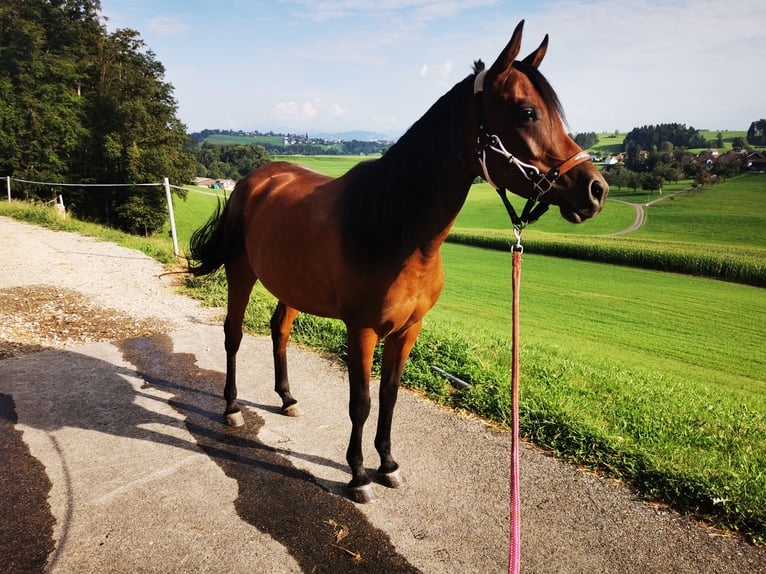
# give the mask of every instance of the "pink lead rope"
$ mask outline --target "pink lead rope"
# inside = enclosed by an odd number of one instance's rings
[[[519,480],[519,297],[522,248],[519,241],[513,251],[513,267],[512,338],[512,449],[510,476],[511,495],[510,500],[510,535],[509,574],[519,574],[521,559],[521,510]]]

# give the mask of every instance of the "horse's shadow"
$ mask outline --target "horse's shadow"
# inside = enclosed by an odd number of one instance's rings
[[[321,486],[311,474],[294,466],[286,456],[287,452],[264,444],[257,436],[264,423],[256,409],[275,409],[242,401],[246,423],[243,427],[231,428],[222,424],[224,373],[200,368],[193,353],[174,353],[172,339],[164,334],[151,337],[125,340],[117,344],[123,358],[133,369],[123,367],[89,356],[68,351],[47,351],[19,359],[18,366],[25,362],[34,363],[35,380],[24,380],[25,368],[6,369],[6,362],[0,363],[0,380],[7,377],[12,395],[24,393],[23,424],[51,432],[62,427],[81,428],[206,454],[239,486],[234,508],[241,518],[281,543],[305,571],[364,571],[364,563],[378,571],[417,571],[395,549],[386,533],[373,527],[362,512],[351,502],[337,494],[343,491],[344,483],[323,480]],[[330,545],[334,540],[325,522],[329,517],[346,525],[354,535],[353,546],[364,558],[363,564],[351,562],[348,555]],[[161,432],[164,425],[179,426],[178,418],[167,414],[167,407],[150,408],[152,404],[165,402],[179,413],[192,440],[182,434]],[[297,453],[291,450],[289,456],[346,471],[346,467],[317,453]],[[135,383],[136,377],[145,381],[139,389]],[[156,390],[172,395],[167,400]]]

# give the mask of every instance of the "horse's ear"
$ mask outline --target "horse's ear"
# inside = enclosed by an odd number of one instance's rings
[[[538,48],[524,59],[524,62],[530,65],[535,68],[538,68],[544,57],[547,51],[549,36],[546,34],[543,40]]]
[[[488,75],[492,77],[500,76],[506,73],[509,73],[514,61],[518,55],[520,50],[524,20],[522,20],[516,27],[508,44],[488,71]]]

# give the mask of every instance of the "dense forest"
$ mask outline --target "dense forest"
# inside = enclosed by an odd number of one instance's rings
[[[196,149],[197,175],[217,179],[230,179],[237,180],[246,175],[254,169],[269,162],[271,158],[262,145],[231,144],[217,145],[203,143]]]
[[[172,86],[164,81],[164,68],[134,30],[122,29],[109,33],[101,18],[99,0],[0,0],[0,121],[0,174],[28,180],[65,183],[159,182],[165,176],[178,183],[193,180],[195,163],[185,126],[179,121]],[[68,207],[81,217],[102,222],[136,233],[150,233],[160,228],[165,220],[164,196],[157,188],[135,187],[67,187]],[[50,199],[51,188],[27,185],[23,192],[30,198]]]
[[[650,150],[653,146],[659,148],[668,141],[675,148],[703,148],[708,146],[707,142],[697,129],[680,124],[673,123],[648,126],[644,126],[632,129],[625,138],[624,143],[626,151],[632,143],[644,150]]]

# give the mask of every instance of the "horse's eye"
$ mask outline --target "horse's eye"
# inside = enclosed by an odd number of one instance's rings
[[[524,121],[532,122],[538,119],[536,111],[534,108],[523,108],[521,111],[521,119]]]

